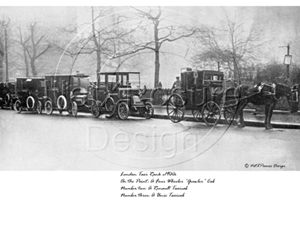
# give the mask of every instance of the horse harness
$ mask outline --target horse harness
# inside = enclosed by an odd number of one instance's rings
[[[282,98],[281,97],[277,98],[276,95],[276,85],[275,83],[271,84],[264,83],[260,83],[254,86],[254,87],[258,89],[258,90],[257,94],[261,93],[263,89],[266,90],[265,88],[267,88],[267,91],[264,91],[264,94],[267,95],[271,95],[276,99],[274,100],[278,101]]]

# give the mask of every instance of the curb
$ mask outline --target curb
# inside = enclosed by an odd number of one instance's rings
[[[290,129],[300,129],[300,124],[292,123],[287,123],[273,122],[271,123],[273,127],[273,128]],[[264,122],[257,121],[251,120],[245,120],[245,125],[249,127],[260,127],[265,128]],[[169,120],[172,123],[168,116],[166,115],[159,114],[155,114],[155,109],[152,118],[163,119]],[[190,115],[186,115],[184,121],[197,122],[198,122],[194,117]],[[224,124],[228,125],[228,124],[224,119],[220,119],[218,123],[219,124]],[[274,111],[275,114],[279,114],[284,113],[282,114],[286,114],[289,112],[280,112]],[[205,122],[201,119],[199,122],[199,123],[203,123]],[[153,108],[164,108],[160,106],[156,107],[156,106]],[[252,112],[252,110],[248,111],[251,112]]]

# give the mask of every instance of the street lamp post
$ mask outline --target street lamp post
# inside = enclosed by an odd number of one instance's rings
[[[291,65],[292,61],[292,55],[290,55],[290,46],[289,44],[286,46],[279,46],[282,47],[287,47],[287,53],[284,58],[284,63],[287,67],[287,73],[286,75],[288,80],[290,76],[290,72],[289,67]]]

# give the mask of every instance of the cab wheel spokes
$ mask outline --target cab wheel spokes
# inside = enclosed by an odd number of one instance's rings
[[[215,102],[211,101],[210,101],[205,104],[204,105],[202,109],[202,116],[203,120],[207,125],[212,126],[216,125],[218,122],[221,116],[221,112],[219,107]]]
[[[192,112],[194,119],[198,121],[199,123],[202,119],[201,109],[192,109]]]
[[[227,107],[225,108],[224,108],[223,112],[224,118],[226,122],[226,123],[231,124],[234,120],[236,116],[236,108],[234,107]]]
[[[113,99],[113,98],[110,97],[110,99],[109,97],[105,104],[105,108],[108,114],[107,116],[106,114],[106,118],[112,118],[114,116],[116,108],[116,105]]]
[[[129,112],[129,108],[127,103],[123,102],[121,102],[118,106],[118,115],[120,119],[124,120],[128,118]]]
[[[47,115],[51,115],[53,112],[52,102],[49,100],[48,99],[45,103],[45,110]]]
[[[72,114],[75,118],[77,115],[78,111],[78,107],[76,102],[74,100],[72,103]]]
[[[185,112],[185,110],[184,101],[180,95],[176,94],[172,94],[168,100],[167,105],[167,112],[169,117],[172,122],[177,123],[183,120]]]
[[[114,109],[115,103],[113,99],[114,98],[109,97],[106,102],[105,104],[105,108],[108,113],[111,113]]]
[[[145,106],[146,110],[144,114],[145,118],[148,119],[149,119],[153,116],[154,110],[152,103],[148,102],[145,104]]]
[[[95,100],[94,102],[93,100],[91,107],[91,112],[94,117],[97,118],[99,117],[101,113],[100,108],[100,107]]]

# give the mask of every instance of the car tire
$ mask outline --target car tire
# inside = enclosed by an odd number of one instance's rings
[[[52,102],[49,100],[48,99],[45,103],[45,110],[47,115],[51,115],[53,113],[53,109]]]

